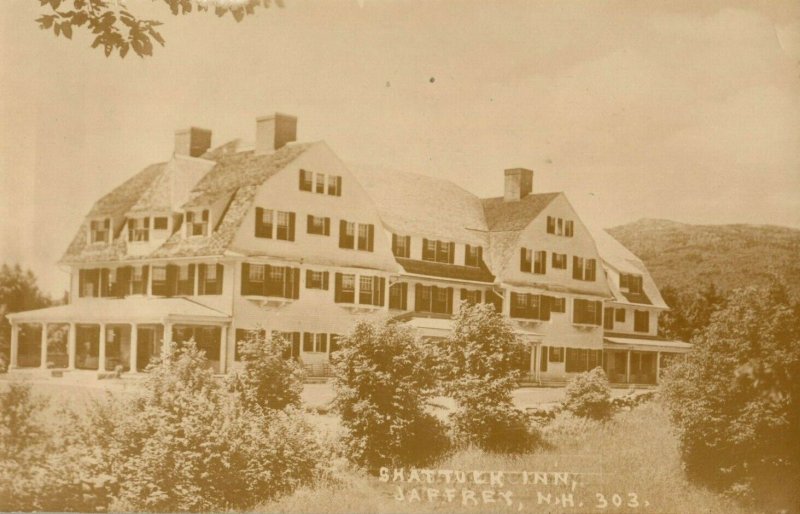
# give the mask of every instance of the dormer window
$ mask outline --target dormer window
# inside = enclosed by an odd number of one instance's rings
[[[149,227],[150,217],[145,217],[143,218],[132,218],[128,220],[128,242],[144,242],[149,241]]]
[[[153,228],[156,230],[168,230],[168,218],[164,216],[153,217]]]
[[[198,211],[190,211],[186,212],[186,224],[187,236],[204,236],[208,235],[209,217],[209,210],[205,208],[202,212]]]
[[[454,260],[455,243],[451,242],[438,241],[434,240],[423,239],[422,256],[422,260],[453,264]]]
[[[642,293],[642,276],[638,275],[628,274],[620,274],[620,288],[634,294],[638,294]]]
[[[92,244],[100,242],[107,243],[110,241],[110,217],[102,220],[94,220],[90,222],[90,235]]]
[[[392,250],[394,255],[398,257],[405,258],[410,258],[410,236],[399,236],[393,233],[392,244]]]
[[[465,265],[468,266],[479,267],[481,263],[482,259],[482,247],[476,246],[466,245],[465,252]]]

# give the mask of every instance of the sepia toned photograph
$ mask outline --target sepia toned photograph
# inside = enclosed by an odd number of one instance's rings
[[[6,0],[0,15],[0,512],[464,513],[800,514],[800,2],[784,0]]]

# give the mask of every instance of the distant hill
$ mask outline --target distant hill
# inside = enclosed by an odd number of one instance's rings
[[[643,219],[632,223],[611,228],[608,232],[644,261],[659,287],[696,288],[711,283],[724,291],[743,286],[766,284],[771,276],[781,277],[795,298],[800,298],[800,230],[770,225],[693,225],[658,219]]]

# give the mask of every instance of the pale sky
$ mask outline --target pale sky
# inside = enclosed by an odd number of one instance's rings
[[[45,290],[58,296],[67,286],[67,273],[56,265],[94,201],[150,163],[170,159],[175,129],[194,125],[212,129],[214,145],[236,137],[253,140],[256,116],[278,111],[298,115],[299,140],[325,140],[342,159],[447,178],[480,196],[501,195],[504,168],[523,167],[534,169],[534,191],[564,191],[585,222],[607,227],[651,216],[692,223],[766,223],[800,227],[800,1],[678,2],[520,1],[285,1],[285,8],[262,9],[241,23],[204,13],[174,18],[161,1],[127,0],[130,10],[160,17],[166,45],[151,58],[107,58],[82,35],[68,41],[38,29],[39,2],[32,0],[3,1],[0,43],[0,261],[32,267]]]

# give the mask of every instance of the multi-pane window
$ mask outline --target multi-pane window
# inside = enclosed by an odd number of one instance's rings
[[[315,289],[328,290],[328,271],[322,271],[306,270],[306,289]]]
[[[399,282],[390,286],[389,291],[389,309],[396,309],[407,310],[407,296],[408,284],[404,282]]]
[[[295,229],[295,213],[293,212],[277,211],[276,222],[276,239],[290,241],[294,241]]]
[[[471,266],[476,267],[480,266],[482,259],[482,247],[476,246],[466,245],[465,250],[465,266]]]
[[[328,194],[332,196],[342,196],[342,177],[334,175],[328,175]]]
[[[327,194],[333,196],[341,196],[342,186],[342,181],[341,176],[319,173],[303,169],[302,168],[299,172],[299,188],[301,191],[314,192],[320,194]]]
[[[546,274],[546,255],[547,257],[546,251],[536,251],[534,254],[533,273],[538,274]]]
[[[190,296],[194,294],[194,284],[195,264],[182,264],[177,267],[177,294]]]
[[[328,353],[328,335],[325,333],[313,333],[305,332],[303,335],[303,352],[308,353]]]
[[[168,227],[168,218],[163,216],[153,217],[153,228],[156,230],[166,230]]]
[[[630,274],[620,274],[620,289],[626,290],[630,293],[634,294],[638,294],[642,293],[642,276],[638,275]]]
[[[385,279],[377,276],[359,276],[359,303],[368,305],[383,306],[384,304]]]
[[[550,320],[550,297],[542,295],[519,293],[511,292],[510,317],[517,318],[540,320]]]
[[[315,192],[321,194],[325,193],[325,173],[315,173]]]
[[[572,275],[573,279],[585,281],[596,281],[596,259],[585,259],[581,257],[573,256],[573,270]]]
[[[410,236],[399,236],[393,233],[392,240],[392,250],[393,254],[397,257],[406,258],[410,258]]]
[[[143,295],[147,293],[148,271],[148,266],[133,266],[131,270],[130,281],[130,294],[135,295]]]
[[[533,251],[522,247],[521,251],[520,270],[524,272],[532,272],[536,274],[546,274],[546,261],[547,255],[546,251]]]
[[[358,240],[357,249],[364,251],[373,251],[374,247],[374,225],[370,224],[358,224],[344,220],[340,220],[339,248],[348,249],[356,249],[356,232],[358,235]]]
[[[548,358],[549,362],[560,363],[564,362],[564,347],[549,347],[549,354]]]
[[[600,326],[602,323],[602,302],[580,299],[575,299],[573,303],[573,323],[578,324],[583,324]]]
[[[423,245],[422,260],[453,264],[454,263],[455,243],[443,241],[423,239]]]
[[[420,312],[424,312],[448,314],[452,314],[452,304],[453,288],[442,288],[434,286],[425,286],[421,284],[417,284],[415,288],[415,311]]]
[[[223,264],[198,264],[198,295],[218,295],[222,293],[223,273]]]
[[[475,305],[481,303],[482,299],[482,290],[471,290],[461,289],[461,300],[465,300],[471,305]]]
[[[90,233],[92,243],[102,242],[106,243],[110,241],[110,219],[107,218],[102,220],[94,220],[90,222]]]
[[[356,278],[354,274],[348,274],[336,273],[335,278],[335,302],[340,303],[355,303],[355,282]]]
[[[552,253],[552,267],[555,269],[567,269],[567,255],[558,253]]]
[[[186,212],[186,226],[187,236],[204,236],[208,235],[209,217],[209,210],[206,209],[201,212],[189,211]]]
[[[274,266],[266,264],[260,264],[242,263],[242,275],[241,294],[246,296],[251,295],[277,297],[292,299],[299,298],[300,269],[286,266]]]
[[[566,313],[566,299],[562,297],[550,297],[550,311],[557,313]]]
[[[274,211],[270,209],[264,209],[258,206],[255,211],[255,237],[262,238],[273,238],[274,215]]]
[[[299,189],[302,191],[306,191],[311,192],[313,189],[313,173],[307,170],[301,169],[299,173]]]
[[[153,296],[168,296],[169,294],[167,278],[167,266],[162,265],[152,266],[152,282],[151,287]]]
[[[83,269],[79,271],[79,297],[96,297],[100,296],[100,269]]]
[[[330,217],[323,217],[308,215],[307,218],[307,233],[309,234],[322,235],[326,236],[330,234]]]
[[[149,241],[149,225],[150,217],[144,217],[142,218],[132,218],[128,220],[128,238],[129,242],[144,242]]]
[[[572,220],[567,220],[559,217],[547,216],[547,233],[560,236],[573,237],[574,233],[574,224]]]
[[[634,310],[634,332],[642,332],[644,333],[649,332],[649,322],[650,316],[648,311],[644,310]]]

